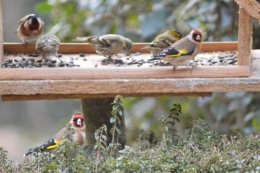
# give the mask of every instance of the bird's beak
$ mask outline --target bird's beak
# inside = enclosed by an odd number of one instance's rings
[[[196,40],[201,40],[201,38],[198,34],[196,37]]]
[[[82,120],[81,119],[77,119],[77,125],[81,126],[82,122]]]
[[[38,33],[38,31],[36,30],[32,31],[34,32],[35,36],[36,37]]]

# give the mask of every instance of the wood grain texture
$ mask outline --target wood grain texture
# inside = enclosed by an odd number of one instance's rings
[[[167,78],[206,78],[229,77],[244,77],[250,75],[250,71],[249,66],[201,66],[193,69],[192,74],[190,72],[190,68],[184,67],[179,67],[174,72],[172,67],[168,66],[169,67],[146,67],[142,68],[138,67],[127,68],[121,67],[113,67],[91,68],[77,68],[67,69],[53,68],[55,69],[47,68],[41,68],[36,70],[32,68],[20,69],[11,69],[13,68],[0,69],[0,80],[71,80],[102,79],[119,79],[123,80],[134,79],[147,79],[156,78],[160,79]]]
[[[3,95],[2,97],[2,101],[17,101],[40,100],[52,100],[65,99],[92,98],[109,98],[113,97],[113,98],[117,95],[108,93],[106,94],[97,95],[85,94],[66,94],[68,95],[62,94],[58,94],[32,95]],[[191,93],[154,93],[144,94],[142,93],[138,94],[138,97],[152,97],[150,96],[157,97],[204,97],[211,97],[213,93],[209,92],[193,92]],[[127,94],[120,94],[121,96],[126,97],[134,97],[136,96],[135,93],[129,93]]]
[[[238,65],[249,65],[250,63],[250,55],[252,47],[252,18],[249,14],[246,9],[242,8],[240,8],[239,11],[239,17],[238,36]]]
[[[246,10],[249,14],[260,22],[260,3],[256,0],[235,0],[239,6],[240,6]]]
[[[71,54],[86,53],[91,54],[95,53],[95,51],[93,47],[87,43],[62,43],[61,45],[60,43],[59,53],[64,53],[64,54],[68,53]],[[237,42],[204,42],[202,45],[201,51],[203,52],[220,51],[232,51],[237,50]],[[35,45],[33,44],[28,44],[26,48],[20,43],[4,43],[4,50],[5,52],[14,53],[38,53],[35,49]],[[132,53],[138,52],[143,53],[149,53],[149,51],[140,48],[144,47],[150,43],[133,43],[133,46],[131,52]]]
[[[2,3],[0,0],[0,58],[1,56],[0,60],[0,64],[2,64],[3,58],[2,59],[3,55],[3,51],[4,53],[3,48],[3,28],[2,24],[3,26],[2,11]]]

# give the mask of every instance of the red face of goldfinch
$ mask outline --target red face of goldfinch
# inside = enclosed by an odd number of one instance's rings
[[[84,118],[82,114],[74,114],[71,120],[71,124],[72,123],[74,127],[78,128],[82,128],[85,129],[85,125]]]
[[[27,41],[32,40],[36,40],[41,34],[42,36],[43,31],[44,23],[41,19],[34,14],[30,14],[25,16],[18,22],[18,24],[17,33],[19,38],[23,41],[23,44],[27,44]]]
[[[193,30],[192,33],[192,41],[199,43],[202,42],[202,33],[201,32],[197,30]]]

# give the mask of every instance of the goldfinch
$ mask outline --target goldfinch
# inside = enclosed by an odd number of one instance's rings
[[[154,60],[161,60],[161,59],[166,61],[173,65],[173,69],[175,70],[177,66],[182,65],[186,65],[187,67],[187,63],[195,57],[199,52],[201,47],[202,41],[202,34],[200,31],[196,30],[192,30],[189,35],[176,42],[169,47],[165,49],[160,53],[154,56],[155,57],[147,61]],[[191,65],[192,67],[191,72],[196,65],[195,63],[195,65]]]
[[[57,53],[59,49],[60,39],[54,35],[52,34],[45,34],[41,36],[37,39],[35,46],[36,50],[41,54],[43,59],[46,59],[47,56],[54,55],[57,57],[58,57],[58,55]]]
[[[38,17],[34,14],[29,14],[25,16],[18,22],[17,34],[18,36],[22,41],[24,45],[28,44],[28,42],[26,41],[35,40],[41,35],[42,35],[44,26],[44,22]]]
[[[132,41],[129,39],[119,35],[113,34],[108,34],[99,36],[82,37],[78,37],[74,40],[72,41],[82,41],[90,43],[95,49],[97,53],[108,58],[109,59],[111,59],[113,55],[116,55],[120,53],[129,54],[132,47]]]
[[[84,118],[82,114],[74,114],[71,119],[70,122],[72,125],[72,129],[74,130],[72,136],[72,141],[77,143],[82,146],[83,145],[85,144],[85,125]],[[59,131],[53,138],[49,140],[38,148],[35,149],[24,154],[24,158],[25,157],[33,153],[34,152],[39,151],[46,152],[50,152],[54,154],[56,153],[56,149],[61,143],[63,139],[63,137],[67,129],[65,127]]]
[[[150,51],[152,55],[153,56],[157,55],[165,49],[172,45],[174,43],[182,38],[182,34],[176,31],[169,30],[155,37],[153,41],[150,44],[150,45],[144,47],[141,49],[146,49]]]

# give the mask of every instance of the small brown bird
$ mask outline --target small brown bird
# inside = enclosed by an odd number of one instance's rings
[[[132,41],[129,39],[119,35],[113,34],[108,34],[106,35],[97,36],[83,37],[78,37],[74,40],[72,41],[82,41],[90,43],[95,49],[97,53],[110,59],[111,59],[113,55],[118,55],[116,54],[123,53],[129,55],[130,51],[132,47]]]
[[[71,119],[70,122],[70,124],[72,124],[73,133],[72,136],[72,141],[77,143],[82,146],[83,145],[85,144],[85,125],[84,118],[82,114],[74,114]],[[56,153],[56,150],[59,145],[60,147],[60,145],[67,130],[65,127],[59,131],[53,138],[49,140],[44,144],[37,148],[24,154],[24,157],[29,155],[33,153],[38,151],[45,152],[50,152],[54,154]]]
[[[150,44],[150,45],[144,47],[141,49],[146,49],[150,51],[152,55],[153,56],[157,55],[165,49],[172,45],[174,43],[182,38],[182,34],[176,31],[169,30],[155,37],[153,41]]]
[[[193,60],[195,56],[199,53],[201,47],[202,41],[202,34],[200,31],[196,30],[192,30],[189,35],[176,42],[169,47],[165,49],[160,53],[154,56],[154,58],[148,60],[148,61],[155,60],[164,60],[168,62],[173,65],[173,69],[175,70],[177,66],[182,65],[186,65],[187,67],[187,63],[191,60]],[[193,69],[197,64],[193,65],[191,65],[192,67],[191,72],[190,70],[191,73]]]
[[[20,20],[18,24],[17,32],[18,36],[23,42],[24,46],[25,45],[29,43],[26,41],[35,40],[41,35],[42,35],[44,26],[44,22],[38,17],[34,14],[29,14],[20,19]]]
[[[59,58],[57,53],[59,49],[60,39],[54,35],[52,34],[45,34],[41,36],[37,39],[35,46],[36,50],[42,55],[42,59],[45,59],[46,61],[46,57],[53,55],[54,55],[60,59],[61,62],[61,59]]]

